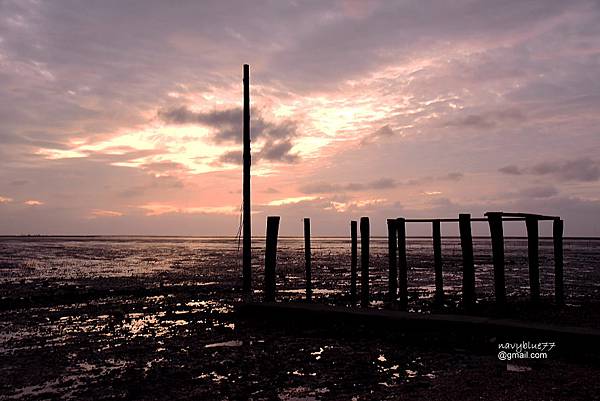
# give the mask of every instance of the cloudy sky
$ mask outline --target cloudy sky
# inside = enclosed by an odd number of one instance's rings
[[[477,216],[488,210],[533,212],[563,216],[567,235],[600,235],[600,3],[592,1],[537,0],[371,1],[76,1],[0,0],[0,234],[105,234],[236,235],[239,221],[241,179],[242,63],[251,64],[254,233],[263,235],[266,214],[282,215],[281,234],[301,234],[301,217],[312,217],[314,234],[346,235],[350,219],[370,215],[375,235],[385,233],[385,217],[454,217],[465,211]],[[410,225],[409,234],[427,234],[430,227]],[[506,223],[508,234],[523,232],[520,224]],[[487,234],[486,225],[474,227],[475,233]]]

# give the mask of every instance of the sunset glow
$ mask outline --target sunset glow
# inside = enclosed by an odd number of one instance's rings
[[[251,76],[254,230],[262,234],[266,214],[282,215],[283,222],[304,216],[331,222],[325,227],[314,226],[317,233],[345,236],[349,219],[365,214],[373,217],[377,234],[384,233],[386,216],[455,216],[462,211],[478,215],[488,210],[523,210],[564,216],[568,235],[600,235],[600,219],[583,218],[581,207],[600,217],[598,115],[600,35],[598,31],[600,11],[595,3],[583,1],[534,5],[516,2],[508,7],[478,7],[478,2],[439,3],[434,14],[419,6],[396,2],[370,2],[363,10],[342,1],[305,4],[283,3],[278,13],[243,3],[235,16],[215,4],[176,6],[169,10],[169,23],[161,23],[166,4],[135,10],[108,11],[101,2],[73,6],[70,12],[99,20],[92,27],[75,18],[65,25],[52,2],[7,2],[0,25],[0,68],[2,88],[0,212],[3,233],[125,233],[180,234],[236,234],[241,200],[241,141],[242,63],[251,64]],[[101,21],[109,15],[118,19],[121,12],[127,13],[127,30]],[[301,226],[282,224],[282,233],[300,233]]]

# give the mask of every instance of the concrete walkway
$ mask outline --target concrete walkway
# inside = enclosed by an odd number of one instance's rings
[[[357,327],[361,326],[380,331],[385,334],[407,332],[415,333],[453,334],[484,337],[525,341],[534,341],[555,342],[557,348],[564,352],[576,351],[600,356],[600,330],[586,328],[554,325],[515,320],[463,315],[437,314],[423,314],[389,310],[352,308],[319,304],[287,303],[245,303],[238,306],[237,311],[243,317],[254,319],[273,321],[290,324],[300,324],[304,327],[332,327],[337,324],[342,324]]]

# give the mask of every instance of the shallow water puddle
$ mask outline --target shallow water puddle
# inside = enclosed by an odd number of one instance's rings
[[[284,401],[317,401],[319,400],[318,396],[329,392],[329,389],[325,388],[320,388],[313,390],[306,387],[301,386],[285,389],[278,395],[279,400]]]
[[[299,376],[316,376],[317,374],[316,372],[304,373],[298,370],[293,370],[295,371],[288,371],[287,373],[288,375]]]
[[[185,303],[185,306],[195,308],[190,310],[193,312],[203,312],[223,314],[227,314],[233,312],[233,308],[231,305],[225,304],[221,302],[212,300],[201,300],[203,301],[195,300]]]
[[[239,347],[243,345],[243,341],[233,340],[231,341],[221,342],[209,344],[205,345],[204,348],[208,348],[227,347]]]
[[[420,361],[421,357],[418,357],[406,364],[404,369],[400,369],[400,363],[388,360],[388,358],[382,352],[373,362],[377,367],[378,372],[384,376],[385,380],[377,384],[387,387],[391,387],[399,384],[402,382],[408,382],[414,379],[420,378],[433,379],[436,377],[433,371],[426,373],[418,371],[423,369],[425,365]],[[416,364],[419,368],[412,367]]]
[[[321,289],[315,288],[312,290],[313,294],[322,295],[328,295],[339,294],[340,292],[339,290],[325,289]],[[278,292],[286,294],[304,294],[307,290],[302,288],[300,289],[285,289],[279,290],[278,288]]]
[[[517,365],[508,363],[507,366],[507,371],[512,372],[525,372],[530,371],[533,369],[530,367]]]
[[[211,371],[213,372],[202,374],[196,377],[196,379],[211,379],[213,382],[218,383],[222,381],[223,380],[228,378],[228,376],[218,375],[215,371]]]

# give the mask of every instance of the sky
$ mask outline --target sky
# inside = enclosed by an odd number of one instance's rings
[[[350,220],[370,216],[373,235],[385,235],[387,217],[456,217],[460,212],[479,217],[486,211],[528,212],[562,216],[567,236],[600,236],[600,5],[599,1],[530,0],[376,1],[78,1],[0,0],[0,234],[73,234],[236,235],[239,226],[241,200],[242,64],[251,64],[253,234],[264,235],[267,215],[281,215],[280,235],[302,235],[302,218],[311,217],[313,235],[348,235]],[[432,230],[428,224],[410,224],[408,235],[428,235]],[[524,233],[523,223],[504,223],[507,236]],[[486,223],[474,223],[474,235],[489,234]],[[443,224],[443,234],[456,234],[456,224]],[[550,223],[541,223],[541,234],[551,233]]]

